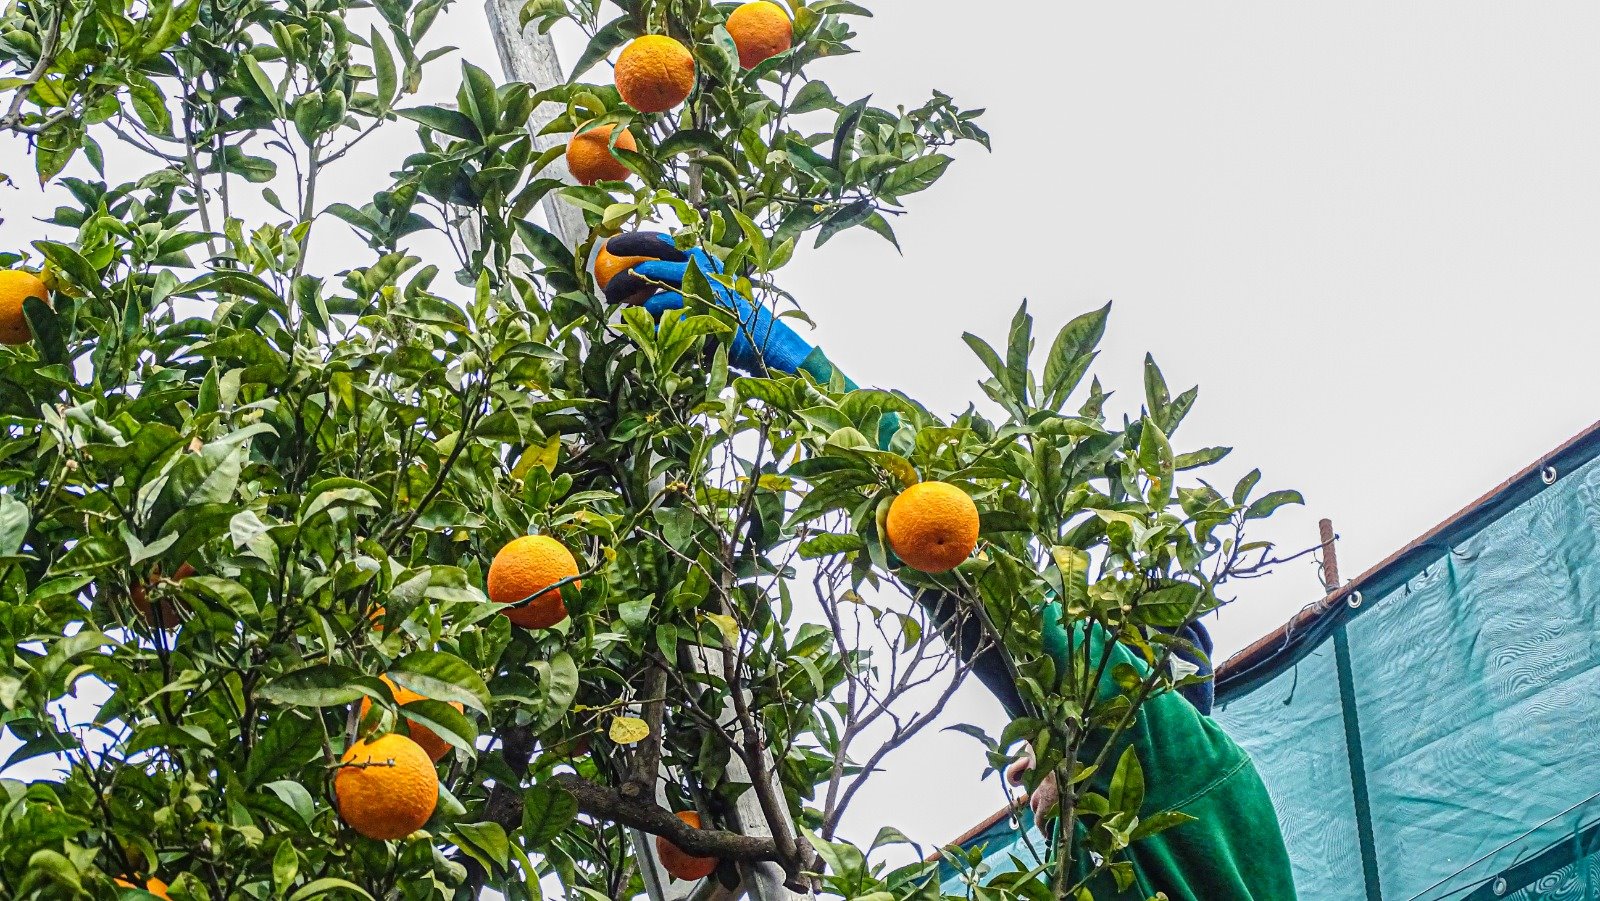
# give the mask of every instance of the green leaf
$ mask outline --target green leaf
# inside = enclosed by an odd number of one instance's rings
[[[83,123],[75,117],[69,117],[48,127],[35,138],[35,169],[42,186],[63,171],[84,144]]]
[[[406,109],[396,110],[396,115],[416,122],[436,131],[469,141],[478,142],[482,141],[482,136],[471,119],[457,111],[435,106],[424,106]]]
[[[1140,622],[1164,628],[1178,628],[1189,622],[1195,617],[1214,608],[1214,602],[1203,598],[1205,590],[1202,586],[1192,583],[1178,583],[1156,589],[1141,596],[1137,601],[1136,610]]]
[[[573,253],[556,236],[540,226],[525,219],[518,219],[515,224],[517,235],[540,262],[553,269],[570,270],[574,264]]]
[[[15,556],[21,551],[30,523],[30,514],[27,505],[10,495],[0,495],[0,558]]]
[[[1245,519],[1260,519],[1269,516],[1280,507],[1291,504],[1304,504],[1304,499],[1300,492],[1295,490],[1280,490],[1271,492],[1255,501],[1245,510]]]
[[[271,702],[294,706],[322,707],[347,705],[365,696],[381,697],[382,684],[374,679],[366,679],[350,667],[334,664],[315,664],[280,676],[257,689],[258,696]]]
[[[854,146],[855,132],[870,99],[870,95],[851,104],[841,111],[833,132],[835,136],[830,163],[833,169],[842,171]]]
[[[952,161],[950,157],[939,154],[935,154],[917,159],[896,168],[886,176],[877,192],[882,196],[897,199],[905,195],[922,191],[930,187],[941,177]]]
[[[788,107],[792,113],[800,114],[828,109],[838,109],[839,103],[825,81],[813,80],[807,82],[796,94]]]
[[[1020,402],[1025,400],[1028,383],[1028,365],[1033,347],[1032,334],[1032,318],[1027,311],[1027,303],[1025,299],[1020,305],[1012,321],[1008,335],[1005,384],[1009,386],[1011,396]]]
[[[1260,469],[1254,469],[1248,473],[1236,484],[1232,497],[1234,504],[1243,504],[1260,480],[1262,475]]]
[[[1175,461],[1171,447],[1166,437],[1152,419],[1145,419],[1140,428],[1140,438],[1138,452],[1138,462],[1142,471],[1153,480],[1162,482],[1159,494],[1163,494],[1171,487],[1170,483]]]
[[[288,897],[287,901],[310,901],[343,893],[369,901],[373,901],[372,896],[367,891],[344,879],[333,877],[323,877],[315,880],[303,886]]]
[[[524,791],[523,837],[531,849],[545,845],[575,821],[578,811],[577,801],[567,790],[557,784],[537,784]]]
[[[371,29],[370,44],[373,51],[376,82],[376,91],[381,109],[388,110],[399,96],[399,81],[393,54],[375,26]]]
[[[35,297],[29,296],[23,299],[23,312],[34,338],[34,342],[41,359],[47,363],[64,364],[69,361],[69,351],[66,345],[58,316],[51,306]]]
[[[387,674],[395,682],[430,699],[459,702],[487,714],[491,701],[491,695],[481,676],[465,661],[451,654],[434,651],[416,651],[395,662]]]
[[[567,714],[577,693],[579,678],[577,665],[570,653],[561,650],[547,662],[537,660],[535,667],[539,674],[545,703],[532,724],[532,730],[536,735],[541,734],[560,722]]]
[[[268,106],[278,118],[286,118],[286,112],[283,99],[278,89],[267,75],[253,56],[245,54],[243,58],[244,67],[249,78],[248,84],[256,88],[259,93],[256,99]]]
[[[1163,429],[1168,428],[1166,417],[1170,402],[1170,395],[1165,379],[1151,354],[1147,353],[1144,360],[1144,383],[1147,407],[1151,415]]]
[[[1136,816],[1143,803],[1145,792],[1144,772],[1134,748],[1131,744],[1123,752],[1111,780],[1108,798],[1112,812],[1123,812]]]
[[[227,145],[221,155],[214,155],[207,171],[216,172],[225,172],[241,176],[251,183],[262,184],[272,181],[277,175],[277,165],[271,159],[247,154],[238,145]],[[319,105],[315,111],[320,114],[321,109]]]
[[[1065,593],[1063,599],[1067,604],[1069,609],[1086,604],[1088,596],[1088,573],[1091,563],[1088,553],[1076,547],[1058,545],[1052,547],[1052,556],[1060,573]]]
[[[286,713],[275,716],[253,746],[245,770],[245,780],[252,785],[300,770],[321,754],[321,731],[312,720],[297,714]]]
[[[868,229],[880,235],[893,244],[897,251],[902,251],[891,225],[881,213],[875,212],[861,224]]]
[[[360,507],[375,509],[381,506],[376,490],[367,484],[348,477],[335,477],[322,480],[310,486],[303,495],[297,521],[307,523],[320,513],[343,507]]]
[[[475,744],[478,737],[478,731],[473,721],[450,704],[443,701],[424,699],[407,703],[400,709],[406,720],[427,728],[451,745],[472,755],[476,754]]]
[[[632,16],[624,15],[608,23],[597,31],[579,58],[568,78],[569,83],[575,82],[578,78],[620,46],[638,33]]]
[[[499,105],[493,80],[485,71],[469,62],[462,60],[463,82],[458,94],[461,108],[468,113],[482,134],[492,134],[499,123]]]
[[[997,352],[983,339],[971,333],[963,333],[963,339],[984,364],[996,380],[1003,383],[1006,378],[1006,369]]]
[[[213,742],[209,734],[198,726],[188,725],[159,724],[137,730],[132,737],[121,749],[122,754],[130,755],[156,748],[205,748],[213,746]]]
[[[41,240],[33,242],[33,246],[58,270],[68,276],[72,283],[92,293],[98,293],[102,280],[98,270],[76,249],[63,243]]]
[[[290,841],[282,841],[274,855],[272,867],[274,890],[280,894],[285,893],[294,881],[299,869],[299,857]]]
[[[279,294],[254,274],[236,270],[220,270],[203,275],[178,287],[173,293],[177,296],[197,297],[206,292],[215,292],[220,295],[237,295],[280,305],[283,301]]]
[[[483,864],[491,871],[502,871],[506,869],[510,856],[510,847],[504,828],[497,823],[491,822],[457,824],[453,830],[456,845]]]
[[[1095,356],[1095,349],[1103,336],[1111,308],[1109,301],[1103,308],[1076,317],[1058,332],[1047,358],[1044,377],[1045,404],[1052,409],[1058,409],[1076,388]]]
[[[1219,461],[1231,453],[1232,447],[1214,446],[1178,455],[1174,462],[1174,468],[1179,471],[1183,471],[1202,467]]]
[[[800,543],[799,552],[802,559],[815,559],[860,550],[866,546],[860,537],[852,534],[823,533]]]
[[[699,151],[726,157],[727,151],[719,137],[711,131],[700,129],[682,129],[672,134],[657,147],[656,158],[665,159],[693,151]]]
[[[899,830],[890,826],[885,826],[880,828],[869,849],[875,850],[881,847],[897,844],[903,844],[917,846],[917,844]]]
[[[1198,818],[1180,811],[1171,810],[1156,812],[1141,818],[1140,822],[1131,835],[1131,839],[1135,842],[1167,830],[1195,821]]]
[[[829,215],[820,229],[814,247],[821,247],[836,233],[866,222],[876,211],[875,204],[870,199],[862,199],[851,203]]]

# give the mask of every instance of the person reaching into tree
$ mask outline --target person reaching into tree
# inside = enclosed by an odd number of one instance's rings
[[[1168,901],[1294,901],[1292,873],[1276,814],[1266,789],[1247,754],[1209,717],[1213,696],[1209,677],[1173,692],[1154,694],[1144,702],[1127,734],[1145,773],[1146,791],[1141,813],[1175,809],[1195,820],[1133,843],[1127,851],[1136,876],[1128,890],[1119,892],[1109,877],[1090,886],[1097,901],[1141,901],[1164,894]],[[656,317],[684,306],[682,286],[692,266],[707,276],[722,272],[720,264],[701,249],[680,249],[667,234],[632,232],[612,237],[604,244],[596,265],[597,280],[611,302],[641,305]],[[839,374],[847,390],[857,389],[819,348],[812,345],[764,307],[755,305],[714,278],[707,278],[716,303],[736,315],[739,324],[730,349],[729,364],[748,374],[805,372],[825,385]],[[1015,719],[1028,713],[1003,649],[985,639],[977,617],[962,615],[960,600],[952,595],[925,590],[918,597],[948,643]],[[1069,647],[1087,641],[1093,654],[1105,649],[1111,661],[1098,689],[1103,699],[1118,692],[1110,674],[1122,663],[1143,675],[1149,672],[1145,659],[1115,641],[1099,626],[1064,626],[1060,605],[1052,600],[1043,612],[1043,644],[1061,672],[1068,664]],[[1198,651],[1171,657],[1175,678],[1190,673],[1210,677],[1211,638],[1199,622],[1184,627],[1177,635]],[[1053,816],[1058,796],[1053,774],[1042,780],[1030,801],[1041,823]],[[880,447],[895,433],[899,419],[891,412],[880,422]],[[1017,782],[1032,763],[1025,759],[1010,767],[1007,777]]]

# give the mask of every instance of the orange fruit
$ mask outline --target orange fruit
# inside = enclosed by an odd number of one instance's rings
[[[593,268],[597,285],[601,291],[605,290],[613,278],[635,265],[656,259],[648,256],[618,256],[611,254],[603,243],[596,256]],[[625,302],[634,304],[641,303],[655,292],[655,288],[648,287],[638,292],[639,296],[626,298]]]
[[[148,598],[146,585],[135,582],[129,589],[129,599],[139,615],[150,627],[172,629],[181,624],[181,617],[187,608],[175,599],[166,595],[153,605]],[[184,562],[175,572],[170,581],[179,582],[197,573],[190,563]],[[159,567],[154,567],[149,577],[148,585],[154,587],[164,580]]]
[[[741,5],[730,14],[725,24],[737,47],[741,66],[747,69],[753,68],[768,59],[790,49],[793,42],[793,25],[785,10],[769,0],[755,0]]]
[[[640,112],[657,113],[672,109],[684,101],[694,88],[696,76],[695,64],[691,53],[683,44],[666,35],[644,35],[630,42],[620,54],[614,70],[615,83],[623,100]]]
[[[0,344],[17,345],[28,343],[32,338],[32,332],[24,314],[23,303],[25,298],[32,297],[48,302],[49,293],[44,283],[34,274],[20,270],[0,270]]]
[[[144,890],[154,896],[165,899],[169,898],[167,884],[160,879],[152,877],[145,882]],[[134,884],[121,878],[113,879],[116,885],[126,888],[137,888]]]
[[[451,746],[443,739],[426,726],[407,718],[407,724],[410,737],[428,756],[433,762],[437,762],[449,753]],[[397,704],[403,706],[415,701],[426,700],[425,696],[398,685],[384,674],[380,679],[389,687]],[[363,698],[359,716],[364,719],[372,707],[371,698]],[[449,702],[456,710],[464,712],[464,706],[459,702]]]
[[[603,180],[619,181],[628,179],[633,173],[612,153],[610,138],[617,125],[609,124],[575,132],[569,140],[566,151],[566,161],[573,178],[582,185],[590,185]],[[617,137],[616,147],[628,151],[637,151],[637,144],[632,134],[625,130]]]
[[[515,625],[530,629],[548,628],[558,623],[568,615],[559,589],[546,591],[551,585],[579,574],[577,562],[571,552],[559,542],[548,536],[521,536],[503,547],[492,561],[487,577],[487,592],[491,602],[511,604],[533,597],[527,604],[509,610],[505,613]],[[579,581],[573,587],[582,587]]]
[[[697,881],[711,875],[717,868],[719,861],[712,857],[699,857],[688,854],[663,837],[657,835],[656,842],[657,854],[662,866],[671,876],[684,881]],[[701,817],[696,811],[676,812],[676,817],[695,830],[701,828]]]
[[[340,817],[360,834],[377,841],[404,838],[422,827],[432,815],[438,801],[439,783],[433,763],[415,741],[400,734],[389,734],[371,740],[355,742],[345,753],[334,778],[334,792]]]
[[[927,573],[941,573],[953,569],[968,558],[976,546],[979,534],[979,514],[975,504],[963,490],[948,483],[931,481],[916,484],[902,492],[891,504],[886,521],[887,539],[892,550],[908,566]]]

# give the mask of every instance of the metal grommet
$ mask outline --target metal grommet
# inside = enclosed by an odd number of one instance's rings
[[[1500,896],[1504,895],[1508,888],[1507,880],[1503,877],[1497,877],[1492,884],[1492,891],[1496,896]]]
[[[1364,602],[1364,598],[1361,591],[1357,590],[1352,592],[1347,596],[1346,601],[1347,605],[1352,609],[1359,609]]]
[[[1545,485],[1551,485],[1558,479],[1558,470],[1552,465],[1547,465],[1541,469],[1540,474],[1541,479]]]

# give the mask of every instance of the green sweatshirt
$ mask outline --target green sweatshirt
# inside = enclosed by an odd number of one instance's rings
[[[1144,901],[1162,891],[1170,901],[1295,901],[1296,895],[1289,861],[1271,798],[1247,754],[1214,722],[1174,691],[1146,700],[1128,734],[1144,770],[1146,792],[1141,817],[1164,810],[1182,811],[1197,820],[1134,843],[1128,851],[1137,875],[1133,889],[1119,893],[1108,875],[1091,886],[1096,901]],[[1060,622],[1060,606],[1051,604],[1045,615],[1044,646],[1064,672],[1067,653],[1067,633]],[[1128,663],[1142,674],[1150,671],[1143,659],[1118,643],[1112,648],[1110,665],[1099,689],[1102,699],[1117,692],[1109,674],[1117,663]],[[1109,636],[1098,624],[1087,632],[1095,659]],[[1103,793],[1110,775],[1095,778]]]

